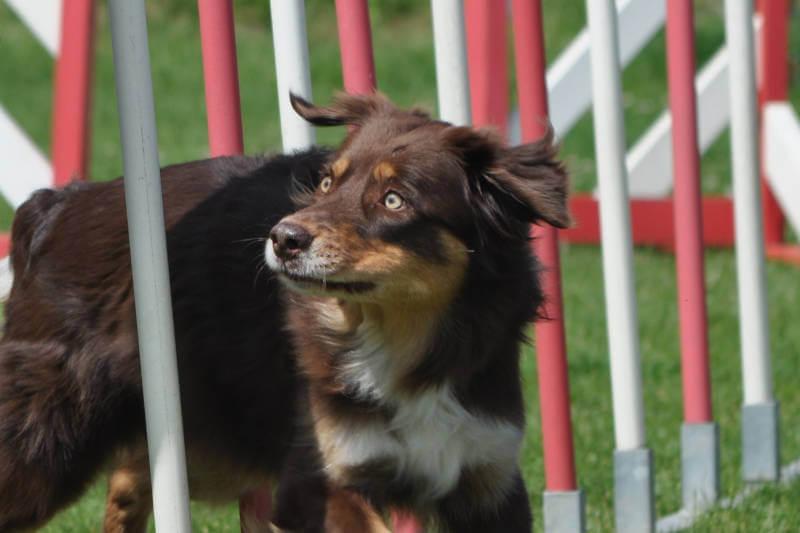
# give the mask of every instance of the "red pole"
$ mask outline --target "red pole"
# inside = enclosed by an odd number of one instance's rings
[[[87,175],[87,166],[89,139],[92,66],[92,59],[94,47],[94,0],[65,0],[62,9],[61,33],[59,53],[55,66],[53,106],[52,141],[52,154],[55,186],[64,185],[74,178],[85,179]]]
[[[232,0],[198,0],[198,5],[201,36],[210,154],[214,156],[238,154],[243,153],[243,140],[234,26]]]
[[[667,51],[670,107],[672,116],[672,139],[673,145],[675,234],[681,340],[681,351],[685,422],[692,423],[712,421],[709,370],[706,303],[705,292],[699,157],[696,122],[696,98],[694,84],[695,73],[693,15],[691,0],[670,0],[667,4]]]
[[[198,0],[198,6],[203,64],[210,156],[218,156],[240,154],[244,152],[233,11],[232,0]],[[265,524],[269,523],[272,510],[272,488],[268,485],[242,495],[239,500],[240,520],[244,522],[250,520]]]
[[[495,0],[465,0],[465,20],[467,39],[470,87],[473,121],[475,125],[495,125],[503,134],[508,130],[508,57],[506,45],[506,2]]]
[[[376,81],[368,7],[365,0],[336,0],[337,17],[345,92],[357,94],[369,94],[376,90],[377,86]],[[404,513],[392,513],[393,530],[398,533],[418,533],[423,531],[423,527],[414,516]]]
[[[346,92],[357,94],[368,94],[374,91],[377,86],[374,63],[368,6],[366,0],[336,0],[336,7],[338,28],[341,52],[344,86]]]
[[[566,346],[564,329],[558,241],[555,228],[549,225],[533,226],[534,248],[543,267],[542,281],[546,303],[545,310],[546,319],[537,321],[535,327],[546,483],[548,491],[572,491],[576,487]],[[513,0],[513,19],[518,93],[523,142],[532,142],[545,134],[548,115],[545,51],[542,27],[541,0]]]
[[[764,19],[761,34],[760,56],[761,72],[759,99],[759,109],[763,110],[765,104],[772,101],[784,101],[788,99],[789,76],[788,45],[788,25],[790,9],[789,0],[759,0],[758,9]],[[762,171],[761,190],[765,240],[766,244],[776,244],[783,242],[784,216],[766,180],[764,166],[762,161]],[[763,144],[763,128],[760,128],[762,139]],[[761,149],[762,159],[765,150]]]

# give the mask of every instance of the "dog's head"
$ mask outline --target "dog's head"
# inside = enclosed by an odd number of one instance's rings
[[[324,169],[317,188],[302,200],[302,209],[280,221],[271,231],[266,250],[267,263],[294,291],[332,296],[355,301],[391,302],[397,304],[447,302],[461,284],[471,261],[500,247],[527,241],[530,223],[546,222],[558,227],[568,226],[566,174],[555,156],[551,133],[534,143],[508,148],[496,133],[436,121],[422,111],[397,109],[381,94],[362,96],[341,94],[331,106],[320,107],[292,95],[292,105],[301,116],[315,125],[351,125],[351,131]]]

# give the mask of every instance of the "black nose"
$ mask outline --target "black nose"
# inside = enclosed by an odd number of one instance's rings
[[[276,225],[271,231],[269,236],[273,244],[273,249],[277,257],[286,260],[291,259],[309,247],[314,238],[313,235],[300,225],[287,222],[283,222]]]

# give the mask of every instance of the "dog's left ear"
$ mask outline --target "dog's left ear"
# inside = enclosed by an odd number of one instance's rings
[[[290,102],[295,111],[303,118],[313,124],[321,126],[352,125],[360,125],[372,115],[380,113],[389,113],[396,109],[384,94],[377,92],[367,95],[359,95],[344,93],[337,93],[333,103],[327,106],[317,106],[293,93],[290,94]]]
[[[540,140],[513,147],[505,146],[497,135],[486,130],[473,130],[469,128],[451,128],[450,139],[458,149],[464,159],[464,166],[478,175],[478,179],[487,182],[503,196],[521,209],[515,209],[526,222],[544,221],[558,228],[567,228],[571,223],[567,202],[569,184],[568,176],[561,162],[557,159],[558,147],[553,144],[553,132],[551,127]]]

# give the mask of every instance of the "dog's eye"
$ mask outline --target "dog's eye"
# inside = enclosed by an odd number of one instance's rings
[[[321,192],[326,193],[329,191],[332,185],[332,180],[330,177],[326,177],[321,180],[321,181],[319,185]]]
[[[397,210],[403,207],[404,203],[404,199],[398,194],[394,192],[390,192],[385,195],[383,199],[383,203],[385,207],[391,210]]]

